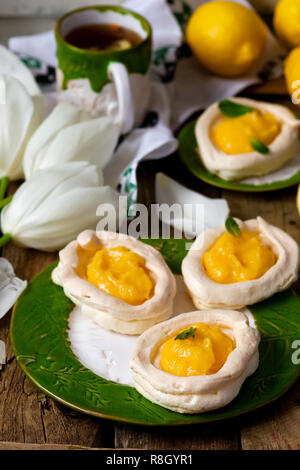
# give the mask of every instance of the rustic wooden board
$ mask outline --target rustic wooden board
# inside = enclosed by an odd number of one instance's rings
[[[214,424],[199,426],[201,425],[186,427],[164,429],[144,429],[140,427],[122,424],[115,425],[115,446],[118,448],[128,448],[132,447],[140,449],[149,449],[182,450],[186,449],[193,450],[237,450],[240,448],[239,439],[239,430],[238,421],[231,421],[230,423]]]
[[[276,402],[246,417],[241,424],[241,444],[243,449],[250,450],[254,449],[263,450],[300,450],[300,438],[299,434],[300,420],[300,408],[299,404],[300,392],[300,380],[295,386]]]
[[[47,450],[45,451],[54,450],[103,450],[105,449],[85,447],[77,445],[49,444],[36,444],[28,443],[10,442],[6,442],[2,441],[4,442],[0,442],[0,451],[3,450]],[[109,450],[108,448],[104,450]]]
[[[0,441],[27,442],[32,443],[71,444],[92,447],[109,447],[113,441],[113,430],[111,425],[105,421],[95,419],[76,412],[57,404],[36,389],[24,375],[18,365],[12,353],[9,338],[9,326],[10,314],[0,321],[0,338],[5,342],[7,350],[7,363],[0,372]],[[15,247],[12,243],[2,250],[2,256],[6,257],[13,265],[17,276],[23,279],[30,280],[45,267],[57,259],[57,253],[43,253],[33,250]],[[11,184],[10,193],[16,189],[17,184]]]

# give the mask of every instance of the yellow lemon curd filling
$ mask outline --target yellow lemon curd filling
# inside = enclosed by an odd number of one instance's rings
[[[172,337],[163,343],[160,352],[160,368],[164,371],[177,376],[184,376],[207,375],[216,373],[225,363],[228,356],[235,347],[233,340],[218,327],[204,323],[198,323],[185,330],[182,330]],[[181,337],[186,336],[186,332],[192,332],[186,339],[176,339],[177,334]]]
[[[271,113],[267,112],[261,112],[256,110],[237,117],[224,117],[220,115],[212,124],[210,134],[213,144],[220,150],[229,155],[249,153],[255,151],[251,145],[251,137],[255,138],[267,147],[277,137],[281,129],[281,125]]]
[[[138,254],[122,246],[118,246],[110,249],[102,249],[92,252],[93,253],[78,248],[77,253],[79,260],[76,273],[101,290],[131,305],[140,305],[152,297],[154,289],[154,283],[145,264],[145,259]]]
[[[236,237],[227,232],[223,233],[204,254],[202,259],[202,263],[208,277],[214,281],[222,284],[226,284],[244,281],[257,279],[267,272],[276,262],[276,257],[271,248],[263,243],[259,234],[245,230],[241,230],[241,237]]]

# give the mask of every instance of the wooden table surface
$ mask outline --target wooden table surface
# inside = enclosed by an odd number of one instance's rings
[[[0,340],[5,341],[7,349],[7,363],[0,371],[0,449],[18,449],[22,448],[47,449],[99,448],[170,449],[300,449],[300,382],[296,383],[287,393],[275,402],[241,417],[219,423],[170,428],[150,428],[125,424],[87,416],[67,408],[41,393],[24,375],[17,363],[12,351],[9,339],[9,329],[10,315],[8,314],[0,322]],[[295,201],[297,188],[293,187],[279,192],[256,194],[232,192],[217,189],[199,181],[183,167],[177,155],[175,154],[159,161],[150,161],[142,163],[138,168],[139,201],[149,206],[154,200],[154,178],[156,172],[161,171],[169,175],[185,185],[210,197],[223,197],[227,199],[232,215],[245,219],[261,215],[268,221],[285,230],[300,243],[300,223]],[[57,258],[57,254],[48,254],[29,249],[18,248],[9,243],[2,251],[2,256],[6,257],[14,266],[17,276],[28,280]],[[4,43],[13,30],[18,34],[41,31],[52,27],[53,19],[43,19],[40,23],[29,19],[0,18],[0,42]],[[14,191],[17,185],[11,183],[10,192]],[[296,289],[300,292],[299,285],[295,285]]]

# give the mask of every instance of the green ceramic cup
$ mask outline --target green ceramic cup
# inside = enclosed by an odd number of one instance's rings
[[[135,12],[119,6],[90,6],[71,11],[59,19],[56,25],[55,31],[57,46],[57,83],[59,100],[70,102],[83,108],[94,116],[112,116],[120,122],[122,134],[128,132],[135,126],[141,123],[145,114],[149,100],[150,92],[150,73],[152,38],[151,26],[145,18]],[[79,48],[72,45],[65,40],[66,35],[75,28],[86,24],[117,24],[134,31],[142,38],[141,42],[127,49],[114,51],[93,51]]]

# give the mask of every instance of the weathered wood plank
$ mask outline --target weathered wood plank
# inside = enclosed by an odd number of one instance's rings
[[[7,352],[7,363],[0,372],[0,441],[27,442],[41,444],[47,443],[56,444],[71,444],[92,447],[109,447],[113,439],[113,429],[111,423],[84,415],[58,404],[41,392],[26,378],[15,360],[9,339],[9,323],[10,317],[8,313],[0,322],[0,339],[5,341]],[[11,243],[3,248],[2,255],[8,259],[14,267],[17,276],[24,279],[30,280],[44,268],[57,259],[57,253],[45,253],[34,250],[17,247]],[[14,192],[18,184],[10,184],[10,192]]]
[[[162,450],[167,449],[182,450],[186,449],[193,450],[236,450],[240,448],[239,439],[239,430],[237,422],[231,422],[229,423],[223,423],[185,427],[163,428],[147,428],[123,424],[116,425],[115,430],[115,448],[124,448],[151,449],[153,450],[158,449]]]
[[[248,450],[300,450],[300,381],[287,392],[287,393],[275,402],[245,417],[241,422],[241,440],[242,448]]]
[[[0,442],[0,450],[110,450],[112,449],[94,448],[76,445],[60,444],[38,444],[26,443],[10,442],[6,442],[2,441],[4,442]]]

